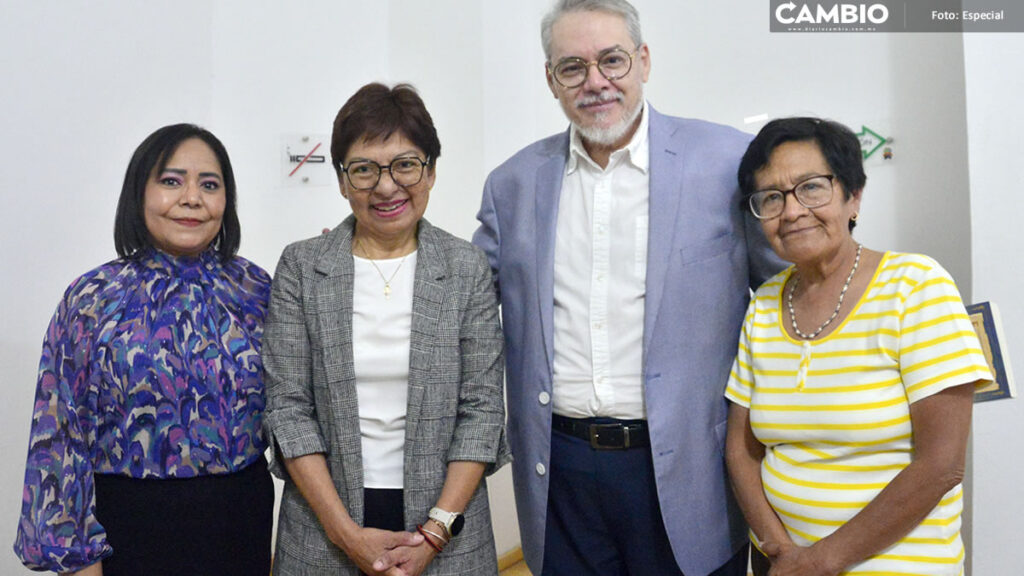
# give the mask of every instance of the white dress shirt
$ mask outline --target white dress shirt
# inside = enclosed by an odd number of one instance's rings
[[[374,260],[354,257],[353,315],[352,321],[353,356],[360,426],[365,488],[402,489],[404,482],[404,451],[413,295],[417,252],[403,258]],[[383,275],[390,280],[390,297],[385,297]]]
[[[648,106],[645,101],[640,125],[627,146],[612,153],[607,166],[604,170],[589,157],[575,128],[570,133],[569,155],[562,184],[557,220],[554,262],[554,351],[553,410],[556,414],[578,418],[600,416],[624,419],[645,418],[642,373],[642,359],[649,202]]]

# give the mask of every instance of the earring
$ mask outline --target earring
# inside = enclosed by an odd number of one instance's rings
[[[856,222],[858,218],[859,214],[860,213],[855,212],[851,217],[850,219],[852,222]]]

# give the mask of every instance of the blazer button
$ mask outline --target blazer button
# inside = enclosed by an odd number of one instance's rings
[[[550,401],[550,394],[545,391],[541,391],[538,396],[539,403],[544,406],[548,405]]]
[[[538,475],[542,476],[546,474],[546,468],[543,463],[537,463],[535,468]]]

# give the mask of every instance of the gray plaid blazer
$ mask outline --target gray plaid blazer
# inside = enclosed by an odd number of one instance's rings
[[[273,574],[282,576],[357,575],[356,566],[327,539],[323,528],[278,459],[323,452],[335,486],[352,519],[361,524],[364,516],[362,455],[352,347],[353,264],[351,243],[355,219],[350,216],[329,234],[292,244],[284,250],[275,274],[262,351],[267,393],[264,426],[274,452],[273,471],[286,481],[280,509]],[[407,531],[424,521],[440,494],[450,461],[486,461],[490,474],[511,459],[506,443],[503,392],[503,339],[489,261],[479,249],[421,220],[418,229],[419,248],[415,273],[404,466],[404,514]],[[481,483],[465,511],[466,527],[429,566],[426,575],[497,575],[495,550],[485,482]]]

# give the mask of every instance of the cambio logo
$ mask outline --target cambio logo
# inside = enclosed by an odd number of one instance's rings
[[[816,4],[813,10],[809,4],[802,4],[797,11],[797,3],[789,2],[778,6],[775,12],[775,19],[782,24],[812,24],[816,25],[827,24],[881,24],[887,21],[889,16],[889,9],[884,4],[835,4],[830,8],[826,9],[820,4]]]

